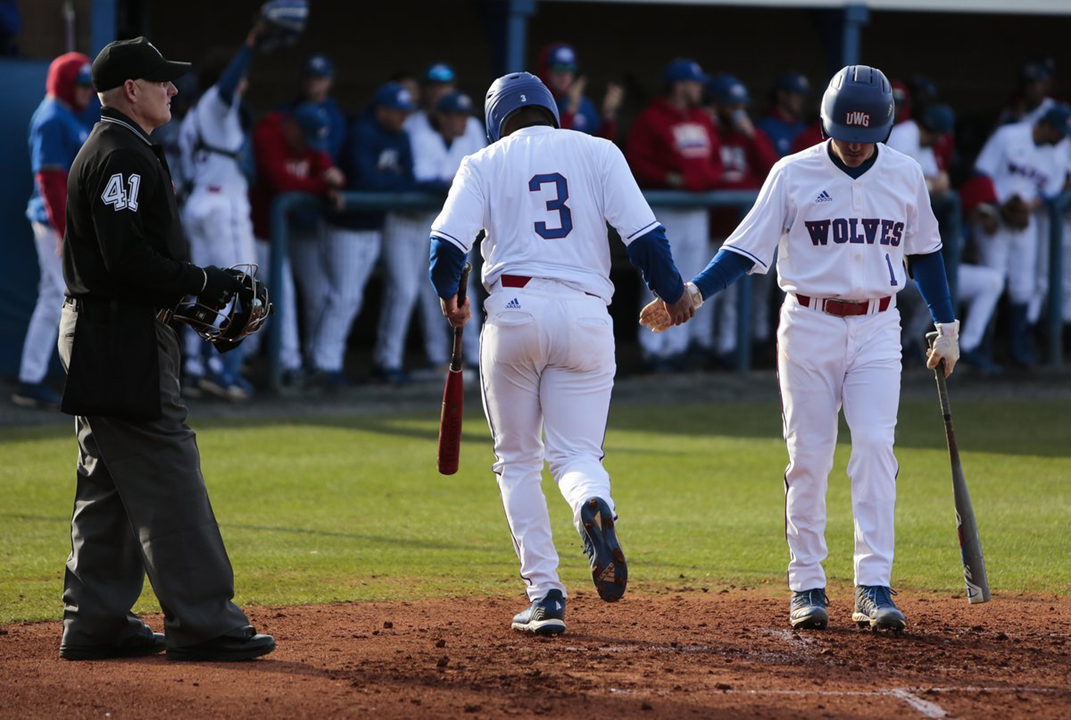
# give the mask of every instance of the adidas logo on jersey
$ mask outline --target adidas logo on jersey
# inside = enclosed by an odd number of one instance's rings
[[[827,191],[823,190],[815,199],[815,204],[827,202],[832,202],[833,198],[829,195]]]
[[[510,302],[506,304],[505,309],[520,309],[521,306],[517,298],[513,298]]]

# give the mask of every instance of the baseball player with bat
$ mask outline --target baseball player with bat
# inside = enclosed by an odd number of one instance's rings
[[[666,323],[681,324],[693,315],[693,303],[673,262],[668,240],[632,176],[621,152],[609,141],[561,128],[557,105],[549,91],[536,76],[523,72],[504,75],[492,84],[484,100],[490,146],[464,158],[443,209],[431,227],[431,277],[451,326],[463,326],[470,316],[469,302],[457,298],[465,258],[479,232],[486,231],[482,246],[486,320],[481,334],[481,386],[496,458],[494,469],[531,606],[513,618],[513,629],[547,635],[565,631],[566,590],[557,573],[558,556],[553,543],[546,501],[540,486],[544,460],[573,513],[600,597],[610,603],[624,596],[628,567],[615,531],[616,515],[602,448],[615,370],[613,325],[607,309],[613,293],[606,222],[618,230],[632,263],[641,269],[650,288],[665,300]]]
[[[879,69],[858,65],[845,67],[833,77],[822,99],[821,118],[825,142],[780,160],[771,171],[753,207],[705,270],[690,283],[688,296],[702,302],[748,272],[767,273],[776,249],[779,287],[786,292],[778,332],[778,370],[789,463],[784,475],[786,495],[786,535],[790,551],[788,581],[792,596],[789,620],[794,628],[821,629],[828,624],[826,587],[825,496],[836,444],[839,412],[842,407],[851,432],[852,450],[848,466],[855,523],[854,581],[856,588],[853,621],[874,629],[903,630],[906,618],[893,602],[891,585],[897,465],[893,450],[900,391],[901,358],[900,325],[895,296],[904,287],[906,259],[938,330],[927,361],[931,370],[943,361],[944,374],[951,374],[958,358],[958,321],[954,319],[942,256],[940,235],[919,164],[885,145],[894,120],[894,102],[890,83]],[[673,321],[662,301],[654,301],[643,310],[640,322],[658,332]]]

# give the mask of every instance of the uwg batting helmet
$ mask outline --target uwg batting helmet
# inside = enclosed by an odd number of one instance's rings
[[[510,115],[522,108],[532,106],[542,108],[550,114],[556,128],[560,128],[561,124],[557,105],[551,93],[539,78],[527,72],[507,74],[494,81],[489,88],[485,100],[485,114],[488,140],[492,143],[501,138],[503,129]]]
[[[888,79],[879,69],[863,65],[845,66],[833,76],[823,96],[820,115],[823,133],[829,137],[852,143],[876,143],[886,141],[892,128],[895,114],[892,88]]]
[[[254,264],[239,264],[227,269],[239,280],[241,286],[222,308],[212,308],[195,300],[180,303],[174,313],[173,318],[191,326],[202,338],[221,347],[231,348],[244,338],[258,331],[274,311],[269,299],[266,286],[255,278],[258,266]]]

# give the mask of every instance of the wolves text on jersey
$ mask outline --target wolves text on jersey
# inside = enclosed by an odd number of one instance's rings
[[[905,222],[876,218],[834,218],[804,222],[814,246],[827,245],[832,231],[833,244],[876,244],[898,247],[902,241]]]

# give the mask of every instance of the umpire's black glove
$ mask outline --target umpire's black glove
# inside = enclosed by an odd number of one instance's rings
[[[223,308],[231,300],[233,296],[242,286],[238,276],[231,271],[214,266],[207,266],[202,268],[206,275],[206,283],[198,296],[198,301],[202,304],[215,309]]]

